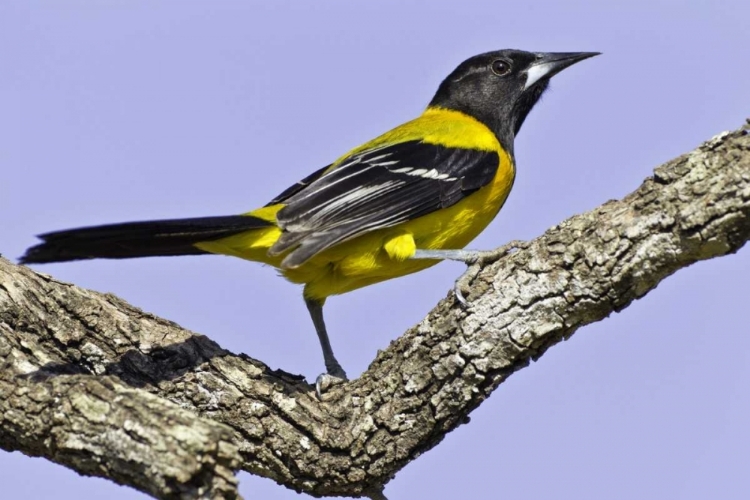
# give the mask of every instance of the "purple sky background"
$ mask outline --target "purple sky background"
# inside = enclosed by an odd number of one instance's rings
[[[354,146],[420,113],[442,80],[462,59],[481,52],[509,47],[539,51],[600,51],[605,54],[563,72],[530,116],[516,142],[518,177],[505,209],[471,247],[490,249],[512,239],[531,239],[566,218],[632,192],[655,167],[720,132],[740,126],[750,114],[750,1],[680,1],[581,2],[523,1],[220,2],[174,1],[4,1],[0,10],[0,254],[15,259],[44,231],[111,222],[240,213],[263,204],[290,184]],[[633,499],[745,499],[750,489],[750,321],[750,249],[681,271],[625,311],[584,329],[511,378],[461,427],[436,448],[406,467],[385,489],[389,498]],[[135,305],[211,337],[225,347],[311,379],[323,369],[319,346],[298,289],[261,266],[221,256],[50,264],[36,269],[81,286],[119,295]],[[351,376],[359,375],[379,350],[423,317],[448,291],[464,266],[446,262],[427,271],[329,300],[325,312],[336,354]],[[50,462],[0,451],[2,498],[143,499],[145,495],[100,479],[85,478]],[[240,474],[244,498],[295,499],[300,496],[266,479]]]

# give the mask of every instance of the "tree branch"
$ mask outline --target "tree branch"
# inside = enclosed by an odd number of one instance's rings
[[[440,442],[447,433],[468,420],[468,416],[504,379],[583,326],[623,309],[675,271],[698,261],[736,252],[750,237],[750,135],[747,128],[718,136],[694,151],[662,165],[631,195],[560,223],[523,249],[482,268],[471,281],[465,309],[449,294],[426,318],[381,352],[361,378],[331,390],[322,403],[302,378],[271,369],[244,355],[234,355],[207,339],[130,306],[114,296],[81,289],[0,259],[0,447],[54,460],[84,474],[107,477],[160,498],[238,498],[233,470],[243,469],[313,495],[378,496],[384,484],[406,464]]]

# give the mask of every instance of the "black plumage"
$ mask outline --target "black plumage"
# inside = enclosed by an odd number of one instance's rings
[[[207,253],[194,246],[196,242],[210,241],[234,235],[248,230],[271,226],[270,222],[251,216],[237,215],[212,217],[122,223],[73,229],[43,234],[38,236],[43,242],[29,249],[20,260],[22,264],[57,262],[98,258],[124,258],[156,256],[198,255]]]
[[[286,267],[296,267],[314,255],[338,243],[373,230],[392,226],[453,205],[468,195],[491,182],[498,168],[500,159],[496,152],[451,147],[419,141],[408,141],[369,150],[346,158],[335,167],[299,189],[284,200],[285,205],[277,214],[277,222],[284,232],[270,250],[270,254],[277,255],[294,248],[282,263]]]

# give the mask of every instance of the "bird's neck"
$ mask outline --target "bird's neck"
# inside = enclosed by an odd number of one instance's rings
[[[505,151],[513,158],[513,141],[514,137],[513,130],[513,124],[501,121],[488,114],[474,113],[458,107],[453,107],[431,104],[425,111],[425,115],[440,115],[449,120],[469,120],[475,123],[483,125],[483,129],[489,129]]]

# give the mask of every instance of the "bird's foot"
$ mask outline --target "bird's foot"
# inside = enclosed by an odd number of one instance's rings
[[[461,259],[456,259],[466,263],[468,268],[456,281],[453,288],[456,299],[462,306],[466,307],[468,303],[464,295],[469,293],[469,284],[475,279],[482,267],[488,263],[497,261],[509,254],[520,249],[524,249],[528,247],[530,243],[520,240],[514,240],[496,249],[487,251],[480,251],[464,250]]]
[[[320,374],[316,379],[315,387],[316,391],[316,398],[322,402],[323,394],[333,387],[340,385],[348,381],[346,374],[340,366],[336,366],[328,369],[328,372]]]

